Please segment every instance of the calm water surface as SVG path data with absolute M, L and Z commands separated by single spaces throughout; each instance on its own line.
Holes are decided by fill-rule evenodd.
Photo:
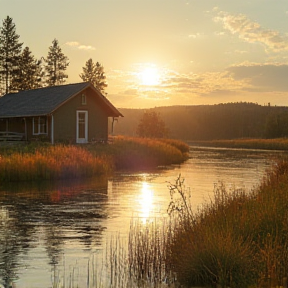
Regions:
M 128 233 L 131 218 L 136 217 L 144 221 L 150 218 L 165 217 L 170 198 L 168 187 L 169 182 L 173 184 L 180 173 L 185 182 L 186 188 L 190 189 L 193 208 L 199 207 L 213 195 L 214 186 L 223 181 L 227 188 L 243 188 L 249 191 L 258 185 L 267 170 L 274 164 L 274 159 L 282 152 L 219 149 L 192 147 L 189 160 L 181 165 L 163 168 L 154 171 L 117 173 L 111 178 L 91 179 L 87 181 L 70 181 L 66 182 L 31 184 L 19 183 L 7 186 L 1 186 L 0 197 L 0 283 L 5 287 L 8 283 L 13 282 L 14 287 L 52 287 L 53 267 L 65 267 L 66 274 L 73 273 L 85 281 L 87 272 L 87 264 L 92 255 L 102 255 L 106 242 L 114 236 L 126 238 Z

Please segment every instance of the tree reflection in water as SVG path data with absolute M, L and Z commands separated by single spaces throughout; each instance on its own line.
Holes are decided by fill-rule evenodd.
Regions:
M 33 232 L 33 228 L 29 227 L 25 222 L 20 221 L 22 214 L 22 212 L 18 210 L 11 210 L 4 206 L 1 207 L 0 226 L 0 273 L 4 287 L 10 287 L 10 285 L 16 278 L 18 263 L 19 254 L 21 254 L 23 250 L 29 249 L 29 243 L 31 239 L 31 235 Z
M 31 249 L 38 245 L 37 242 L 42 237 L 49 264 L 53 267 L 59 263 L 60 259 L 63 254 L 64 246 L 76 241 L 83 243 L 86 249 L 92 249 L 92 247 L 100 243 L 104 229 L 100 220 L 107 218 L 107 213 L 105 209 L 107 205 L 107 199 L 108 179 L 99 178 L 86 181 L 75 181 L 51 183 L 52 182 L 38 183 L 21 183 L 11 184 L 1 187 L 0 196 L 0 286 L 9 287 L 18 279 L 18 273 L 21 268 L 25 268 L 33 263 L 24 263 L 28 259 L 27 255 Z

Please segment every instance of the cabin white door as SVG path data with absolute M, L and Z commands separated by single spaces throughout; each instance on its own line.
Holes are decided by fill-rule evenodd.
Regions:
M 76 111 L 77 115 L 76 116 L 77 121 L 76 122 L 76 143 L 88 143 L 88 111 Z

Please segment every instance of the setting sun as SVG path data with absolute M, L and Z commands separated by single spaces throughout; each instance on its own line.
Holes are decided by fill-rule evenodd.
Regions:
M 139 78 L 141 82 L 141 84 L 147 86 L 151 86 L 158 85 L 160 82 L 160 77 L 158 69 L 154 66 L 147 66 L 149 67 L 145 67 L 142 71 L 139 72 Z

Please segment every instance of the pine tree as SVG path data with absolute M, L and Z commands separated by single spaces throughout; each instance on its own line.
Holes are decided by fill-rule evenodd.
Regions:
M 3 75 L 0 73 L 0 97 L 4 95 L 4 89 L 3 85 L 1 85 L 3 82 L 2 83 Z
M 35 59 L 28 47 L 25 47 L 19 58 L 18 67 L 17 73 L 16 74 L 12 81 L 12 85 L 11 86 L 13 90 L 17 91 L 24 90 L 28 90 L 38 88 L 42 86 L 41 80 L 44 75 L 42 69 L 41 65 L 41 61 Z
M 63 72 L 67 69 L 67 68 L 69 64 L 68 59 L 63 53 L 61 48 L 59 45 L 58 40 L 54 39 L 52 42 L 52 44 L 49 48 L 48 55 L 46 59 L 45 60 L 46 64 L 45 69 L 47 74 L 47 78 L 46 83 L 50 86 L 60 85 L 64 83 L 68 77 L 69 76 Z
M 107 87 L 106 78 L 104 71 L 104 67 L 98 62 L 94 64 L 92 59 L 91 58 L 85 63 L 85 67 L 82 67 L 83 71 L 84 72 L 79 75 L 84 82 L 90 82 L 95 87 L 99 89 L 101 93 L 104 93 L 105 88 Z
M 3 89 L 6 94 L 10 92 L 10 88 L 12 81 L 15 76 L 17 72 L 18 68 L 19 55 L 20 55 L 23 43 L 19 43 L 19 36 L 16 32 L 16 27 L 11 17 L 7 16 L 3 21 L 3 25 L 0 31 L 0 69 L 1 79 L 3 83 Z

